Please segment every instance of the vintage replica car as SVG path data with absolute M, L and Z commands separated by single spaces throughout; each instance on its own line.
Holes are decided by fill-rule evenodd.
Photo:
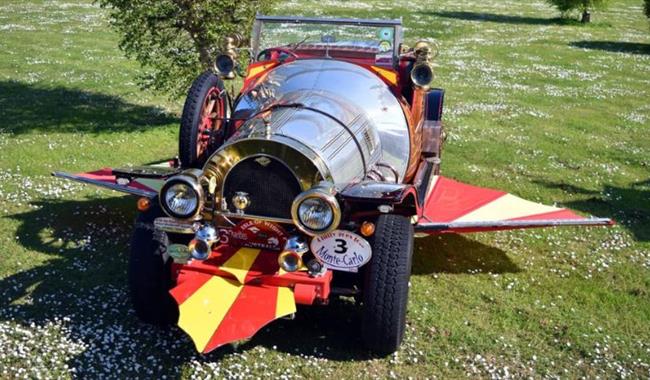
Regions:
M 402 44 L 402 21 L 260 16 L 256 18 L 250 42 L 236 34 L 225 39 L 213 71 L 202 73 L 191 87 L 182 113 L 178 158 L 152 166 L 111 169 L 75 174 L 58 172 L 53 175 L 139 196 L 137 207 L 141 211 L 134 227 L 129 266 L 129 285 L 136 314 L 145 322 L 160 324 L 176 323 L 192 337 L 198 351 L 206 353 L 224 344 L 252 337 L 260 328 L 277 318 L 294 315 L 297 305 L 327 304 L 333 296 L 354 297 L 360 306 L 362 339 L 370 350 L 383 355 L 397 350 L 404 336 L 414 237 L 425 234 L 458 233 L 552 226 L 612 224 L 609 219 L 587 218 L 565 209 L 537 204 L 500 191 L 470 186 L 439 175 L 444 134 L 441 125 L 444 91 L 429 87 L 433 80 L 433 48 L 423 41 L 409 48 Z M 223 81 L 243 76 L 243 87 L 237 96 L 226 90 Z

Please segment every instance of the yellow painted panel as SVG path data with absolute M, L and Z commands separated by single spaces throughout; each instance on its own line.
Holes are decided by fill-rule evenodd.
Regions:
M 243 284 L 247 274 L 260 252 L 260 249 L 246 248 L 241 248 L 229 259 L 220 267 L 220 269 L 234 275 L 241 284 Z
M 372 69 L 392 84 L 395 85 L 397 84 L 397 74 L 394 72 L 390 70 L 384 69 L 376 66 L 372 66 Z
M 193 294 L 179 306 L 179 317 L 178 326 L 182 328 L 192 339 L 198 351 L 203 352 L 207 344 L 243 288 L 244 286 L 234 281 L 215 276 L 204 284 Z
M 460 218 L 455 220 L 455 222 L 495 221 L 519 218 L 539 214 L 562 210 L 559 208 L 540 204 L 522 199 L 511 194 L 507 194 L 499 198 Z
M 268 64 L 254 67 L 250 67 L 247 75 L 247 79 L 251 78 L 259 74 L 260 73 L 265 71 L 275 66 L 277 64 L 273 63 Z
M 296 312 L 296 306 L 294 297 L 293 292 L 290 288 L 284 287 L 278 287 L 278 290 L 276 306 L 276 318 L 292 314 Z

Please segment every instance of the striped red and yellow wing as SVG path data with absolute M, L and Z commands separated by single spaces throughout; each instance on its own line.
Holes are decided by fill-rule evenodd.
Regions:
M 209 352 L 222 345 L 251 337 L 262 327 L 275 319 L 295 313 L 296 307 L 292 290 L 286 287 L 269 286 L 254 284 L 256 276 L 271 275 L 278 271 L 277 260 L 277 252 L 272 252 L 249 248 L 237 248 L 221 246 L 215 256 L 205 262 L 195 262 L 194 267 L 182 269 L 177 279 L 177 286 L 170 291 L 179 306 L 179 318 L 178 325 L 192 338 L 198 351 L 204 353 Z M 218 276 L 201 269 L 216 265 L 223 276 Z
M 607 225 L 612 224 L 612 220 L 605 218 L 588 218 L 577 214 L 570 210 L 552 206 L 548 206 L 525 200 L 502 191 L 468 185 L 440 176 L 434 176 L 430 184 L 423 208 L 423 214 L 416 226 L 416 231 L 428 233 L 458 233 L 541 227 L 573 225 Z

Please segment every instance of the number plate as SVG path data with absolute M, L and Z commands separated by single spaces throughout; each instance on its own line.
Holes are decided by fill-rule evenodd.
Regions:
M 357 272 L 359 268 L 368 262 L 373 254 L 369 243 L 362 237 L 352 232 L 341 230 L 335 230 L 335 231 L 316 237 L 311 241 L 310 248 L 314 255 L 318 257 L 323 264 L 328 268 L 336 270 L 352 272 Z
M 190 222 L 180 221 L 173 218 L 167 217 L 159 217 L 154 220 L 154 226 L 158 229 L 164 231 L 173 233 L 186 234 L 194 234 L 196 230 L 194 224 Z

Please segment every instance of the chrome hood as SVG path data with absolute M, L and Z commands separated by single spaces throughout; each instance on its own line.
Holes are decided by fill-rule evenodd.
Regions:
M 357 147 L 363 157 L 354 157 L 360 161 L 365 161 L 364 171 L 340 175 L 346 171 L 344 167 L 331 162 L 326 156 L 320 156 L 330 168 L 330 173 L 336 182 L 351 181 L 367 175 L 369 171 L 380 171 L 394 182 L 396 173 L 398 182 L 402 181 L 407 169 L 410 149 L 408 124 L 401 105 L 385 83 L 369 70 L 351 63 L 329 59 L 302 59 L 275 67 L 260 81 L 241 95 L 232 114 L 233 119 L 255 119 L 263 111 L 273 112 L 287 106 L 302 109 L 293 114 L 291 120 L 284 120 L 286 131 L 290 131 L 287 138 L 301 140 L 319 155 L 329 134 L 325 132 L 327 124 L 339 129 L 335 124 L 351 131 L 359 137 Z M 228 142 L 248 137 L 259 121 L 248 121 Z M 379 138 L 376 142 L 370 141 L 370 146 L 364 147 L 363 139 Z M 309 124 L 319 124 L 321 129 L 310 129 Z M 300 123 L 305 124 L 303 128 L 298 127 Z

